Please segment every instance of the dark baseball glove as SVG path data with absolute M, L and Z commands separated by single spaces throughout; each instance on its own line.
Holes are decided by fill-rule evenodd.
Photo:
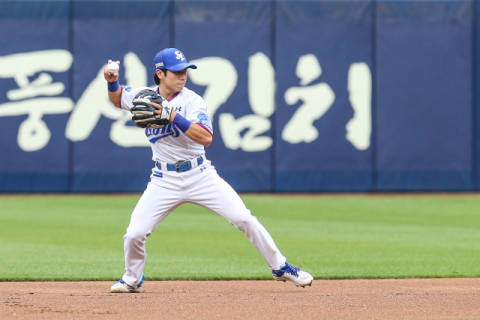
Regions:
M 161 128 L 168 124 L 169 124 L 171 116 L 171 108 L 169 105 L 168 101 L 156 92 L 150 89 L 144 89 L 137 94 L 133 100 L 134 107 L 130 110 L 133 115 L 132 119 L 136 124 L 137 127 L 144 128 Z M 150 102 L 156 103 L 161 106 L 161 114 L 155 114 L 155 110 L 160 110 L 151 105 Z

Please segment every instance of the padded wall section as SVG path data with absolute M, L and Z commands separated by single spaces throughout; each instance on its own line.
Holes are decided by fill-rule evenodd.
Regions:
M 238 191 L 273 191 L 272 173 L 274 161 L 273 154 L 274 142 L 272 137 L 273 117 L 275 110 L 275 67 L 272 58 L 271 1 L 203 1 L 199 2 L 177 1 L 175 5 L 175 46 L 182 49 L 186 56 L 197 65 L 199 69 L 189 71 L 190 76 L 188 86 L 205 97 L 214 126 L 214 140 L 211 146 L 207 148 L 207 156 L 216 167 L 220 175 Z
M 0 192 L 60 192 L 68 191 L 70 187 L 70 145 L 64 134 L 66 120 L 75 103 L 69 96 L 71 85 L 71 72 L 73 57 L 70 46 L 69 21 L 69 2 L 55 1 L 29 2 L 6 1 L 0 3 L 0 134 Z
M 275 189 L 281 191 L 367 191 L 372 189 L 372 5 L 370 1 L 279 1 L 276 8 L 276 58 L 278 87 L 277 96 L 276 129 L 276 180 Z
M 472 80 L 473 76 L 472 61 L 472 2 L 464 1 L 424 1 L 420 2 L 402 1 L 382 1 L 377 4 L 377 69 L 378 177 L 378 190 L 423 190 L 427 191 L 444 190 L 468 190 L 472 188 Z
M 108 98 L 107 84 L 102 73 L 108 59 L 120 61 L 120 84 L 130 87 L 155 86 L 153 79 L 154 70 L 153 59 L 157 52 L 170 45 L 170 4 L 166 2 L 138 1 L 123 1 L 115 3 L 102 1 L 76 1 L 74 6 L 73 43 L 73 50 L 75 58 L 74 71 L 74 85 L 73 95 L 76 105 L 68 121 L 66 134 L 73 142 L 73 179 L 72 192 L 131 192 L 145 190 L 153 165 L 150 144 L 143 130 L 135 127 L 129 112 L 115 107 Z

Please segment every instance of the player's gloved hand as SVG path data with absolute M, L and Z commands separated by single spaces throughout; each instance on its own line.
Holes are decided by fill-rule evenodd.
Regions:
M 172 109 L 166 99 L 156 92 L 150 89 L 145 89 L 138 93 L 133 100 L 134 107 L 130 110 L 133 115 L 132 119 L 136 124 L 137 127 L 144 128 L 162 128 L 170 122 Z

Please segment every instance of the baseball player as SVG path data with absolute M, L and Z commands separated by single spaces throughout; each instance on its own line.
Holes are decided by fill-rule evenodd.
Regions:
M 189 63 L 183 53 L 175 48 L 166 48 L 158 53 L 154 59 L 156 91 L 165 101 L 162 105 L 150 101 L 149 105 L 155 107 L 154 116 L 158 119 L 162 118 L 168 124 L 160 128 L 146 128 L 145 133 L 151 143 L 154 165 L 150 177 L 150 181 L 132 213 L 130 223 L 124 236 L 125 272 L 121 279 L 112 285 L 111 293 L 140 292 L 145 278 L 143 272 L 146 258 L 145 243 L 146 239 L 172 211 L 184 203 L 193 203 L 209 209 L 225 218 L 238 229 L 245 233 L 251 243 L 263 256 L 272 272 L 273 278 L 280 281 L 290 281 L 301 287 L 311 285 L 313 278 L 310 274 L 288 263 L 265 228 L 247 208 L 233 188 L 218 175 L 216 169 L 206 157 L 204 148 L 211 144 L 213 137 L 213 129 L 207 110 L 207 106 L 202 97 L 185 87 L 187 79 L 187 69 L 197 69 L 195 65 Z M 117 73 L 105 68 L 104 75 L 108 83 L 108 94 L 111 101 L 116 107 L 131 111 L 135 106 L 134 100 L 140 92 L 151 88 L 134 88 L 119 85 Z

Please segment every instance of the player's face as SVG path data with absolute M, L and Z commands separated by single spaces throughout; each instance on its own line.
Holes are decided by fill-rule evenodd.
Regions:
M 166 76 L 162 71 L 161 75 L 162 77 L 160 78 L 162 86 L 163 86 L 170 91 L 177 92 L 181 90 L 182 90 L 186 83 L 188 77 L 187 73 L 187 69 L 184 69 L 179 71 L 175 71 L 167 70 Z

